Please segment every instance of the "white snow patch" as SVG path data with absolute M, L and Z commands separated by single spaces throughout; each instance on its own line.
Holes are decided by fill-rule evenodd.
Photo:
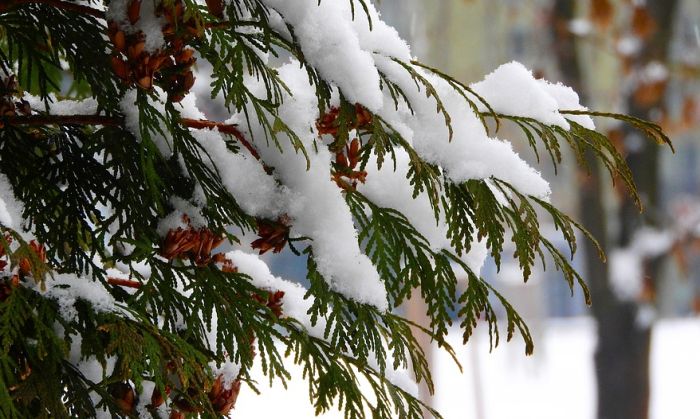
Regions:
M 23 208 L 23 204 L 16 199 L 12 187 L 4 174 L 0 173 L 0 223 L 4 226 L 21 232 L 23 221 L 22 216 Z
M 570 125 L 559 112 L 559 106 L 556 99 L 542 89 L 543 84 L 534 78 L 533 74 L 520 63 L 514 61 L 502 65 L 485 77 L 483 81 L 471 85 L 472 88 L 488 102 L 495 111 L 505 114 L 533 118 L 545 124 L 558 126 L 568 130 Z
M 74 306 L 78 300 L 84 300 L 90 303 L 97 312 L 109 312 L 118 313 L 127 316 L 131 315 L 117 303 L 115 299 L 101 283 L 88 278 L 84 278 L 71 274 L 56 274 L 51 278 L 47 278 L 45 282 L 46 290 L 42 291 L 37 284 L 31 281 L 27 282 L 47 298 L 55 299 L 59 305 L 61 315 L 68 320 L 75 320 L 77 317 L 77 310 Z
M 570 21 L 568 25 L 569 31 L 575 35 L 580 36 L 585 36 L 590 34 L 593 27 L 590 21 L 586 19 L 582 18 L 577 18 Z
M 609 270 L 611 284 L 617 296 L 624 300 L 631 301 L 635 301 L 642 291 L 643 283 L 643 263 L 642 258 L 638 252 L 628 249 L 618 249 L 611 251 L 608 258 Z
M 165 46 L 165 41 L 162 29 L 166 22 L 164 18 L 156 15 L 155 11 L 160 2 L 159 0 L 151 0 L 141 1 L 139 19 L 132 25 L 128 18 L 128 9 L 130 0 L 111 0 L 106 11 L 106 16 L 107 20 L 116 22 L 119 27 L 127 34 L 131 34 L 141 31 L 144 35 L 144 40 L 145 44 L 144 49 L 147 53 L 152 53 L 157 51 Z

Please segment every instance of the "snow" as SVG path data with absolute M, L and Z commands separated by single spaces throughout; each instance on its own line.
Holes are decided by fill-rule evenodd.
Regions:
M 207 226 L 206 220 L 202 215 L 200 209 L 181 198 L 173 196 L 170 200 L 170 204 L 173 206 L 174 210 L 159 222 L 157 229 L 158 234 L 164 238 L 170 230 L 175 230 L 179 228 L 186 229 L 189 227 L 196 229 Z M 183 221 L 183 216 L 186 215 L 190 221 L 189 225 Z
M 489 137 L 479 119 L 470 109 L 462 96 L 458 93 L 445 81 L 421 70 L 417 69 L 435 88 L 452 120 L 453 137 L 450 141 L 444 117 L 436 112 L 435 103 L 432 99 L 426 101 L 424 91 L 418 89 L 412 79 L 400 65 L 390 60 L 377 58 L 378 67 L 402 88 L 413 106 L 416 115 L 404 114 L 402 121 L 407 129 L 405 135 L 421 157 L 428 162 L 437 164 L 443 168 L 450 179 L 455 182 L 462 182 L 472 179 L 487 179 L 495 177 L 510 183 L 522 193 L 547 198 L 550 193 L 549 185 L 542 177 L 540 173 L 524 162 L 512 148 L 510 143 Z M 380 114 L 386 121 L 391 121 L 403 115 L 396 115 L 393 104 L 388 101 Z M 552 109 L 556 109 L 556 101 L 540 89 L 533 79 L 532 88 L 539 93 L 538 98 L 547 100 Z M 523 66 L 523 71 L 531 76 Z M 567 122 L 559 115 L 560 120 Z
M 510 143 L 490 136 L 462 96 L 442 79 L 424 69 L 413 66 L 417 74 L 433 86 L 451 120 L 452 136 L 434 98 L 426 98 L 425 91 L 395 59 L 408 63 L 412 60 L 410 48 L 395 29 L 384 23 L 371 1 L 366 3 L 372 30 L 360 6 L 352 16 L 350 1 L 284 0 L 259 0 L 272 10 L 270 22 L 284 36 L 291 36 L 286 25 L 292 26 L 305 58 L 332 87 L 336 104 L 341 96 L 376 113 L 405 138 L 423 160 L 438 165 L 450 182 L 497 178 L 511 184 L 522 193 L 547 199 L 551 192 L 547 181 L 515 152 Z M 243 146 L 237 153 L 230 152 L 219 130 L 198 129 L 190 131 L 209 157 L 205 163 L 220 173 L 222 183 L 248 215 L 270 219 L 289 217 L 292 237 L 309 237 L 318 269 L 331 289 L 353 300 L 385 310 L 389 309 L 385 286 L 376 269 L 359 247 L 355 225 L 340 188 L 329 178 L 333 156 L 320 140 L 317 130 L 318 106 L 315 89 L 299 62 L 291 60 L 275 69 L 288 90 L 278 111 L 279 118 L 297 134 L 308 155 L 307 161 L 281 133 L 278 144 L 271 140 L 258 119 L 245 117 L 256 114 L 251 107 L 225 121 L 236 125 L 257 150 L 261 161 Z M 530 118 L 569 130 L 567 118 L 593 130 L 593 121 L 587 115 L 563 115 L 560 110 L 585 110 L 572 88 L 537 79 L 519 62 L 505 63 L 472 87 L 499 113 Z M 427 195 L 412 198 L 412 188 L 407 179 L 409 156 L 404 150 L 396 150 L 396 167 L 388 160 L 380 171 L 374 158 L 367 164 L 368 180 L 358 188 L 378 205 L 400 210 L 429 242 L 433 250 L 451 249 L 444 218 L 435 219 Z M 259 288 L 284 291 L 283 314 L 297 320 L 314 336 L 323 338 L 325 322 L 311 323 L 308 312 L 313 300 L 302 286 L 272 275 L 266 263 L 258 256 L 237 249 L 225 255 Z M 127 314 L 101 283 L 69 274 L 58 274 L 46 282 L 45 296 L 57 300 L 66 319 L 76 319 L 75 303 L 79 298 L 90 302 L 97 311 Z M 143 33 L 146 52 L 154 53 L 166 46 L 162 31 L 165 21 L 154 12 L 160 1 L 141 1 L 139 18 L 133 25 L 127 17 L 130 0 L 111 0 L 105 16 L 127 34 Z M 649 244 L 645 249 L 617 249 L 611 257 L 619 294 L 631 297 L 639 294 L 641 275 L 641 255 L 660 251 Z M 188 200 L 173 196 L 170 202 L 174 210 L 158 223 L 158 233 L 165 236 L 169 230 L 187 227 L 182 215 L 188 215 L 194 228 L 207 225 L 199 208 L 205 204 L 201 185 L 195 185 L 196 195 Z M 0 175 L 0 223 L 13 227 L 21 223 L 21 205 L 17 203 L 5 178 Z M 127 90 L 120 103 L 127 129 L 140 139 L 142 132 L 136 89 Z M 53 97 L 52 113 L 60 115 L 96 113 L 98 104 L 92 99 L 60 101 Z M 406 93 L 415 113 L 411 113 L 405 104 L 395 105 L 388 90 L 380 88 L 380 74 L 389 78 Z M 484 243 L 473 243 L 472 251 L 462 257 L 473 272 L 479 272 L 488 253 Z M 387 369 L 387 378 L 415 394 L 418 390 L 407 371 Z M 206 117 L 196 106 L 195 94 L 187 95 L 179 105 L 185 118 L 202 119 Z M 239 366 L 232 363 L 212 366 L 228 386 L 239 375 Z M 150 138 L 164 157 L 172 156 L 172 138 L 153 131 Z M 165 113 L 166 94 L 157 86 L 148 99 L 157 112 Z M 251 76 L 243 80 L 249 90 L 263 99 L 267 93 L 260 80 Z M 643 73 L 649 80 L 663 80 L 665 68 L 650 66 Z M 581 35 L 590 31 L 590 22 L 572 21 L 570 30 Z M 278 402 L 263 406 L 256 398 L 257 417 L 261 409 L 283 407 L 287 413 L 292 405 Z M 93 360 L 85 360 L 85 372 L 91 376 L 97 374 Z M 210 346 L 216 347 L 216 321 L 208 332 Z M 44 104 L 38 98 L 26 96 L 33 108 L 38 109 Z M 187 296 L 185 279 L 177 282 L 177 290 Z M 207 78 L 202 78 L 195 90 L 200 93 L 205 89 Z M 240 401 L 235 413 L 240 415 L 246 402 Z M 270 175 L 263 165 L 273 168 Z M 152 382 L 143 391 L 152 390 Z
M 294 199 L 287 204 L 286 213 L 292 220 L 292 235 L 310 237 L 319 273 L 325 278 L 332 289 L 356 301 L 373 305 L 381 310 L 386 310 L 388 306 L 386 291 L 377 271 L 367 256 L 361 252 L 351 213 L 344 200 L 341 190 L 330 178 L 331 154 L 327 148 L 314 146 L 318 137 L 315 126 L 318 115 L 316 94 L 309 82 L 307 73 L 293 61 L 279 68 L 279 76 L 292 92 L 292 96 L 287 95 L 278 115 L 299 137 L 309 156 L 308 166 L 303 156 L 296 152 L 286 138 L 279 138 L 280 152 L 274 142 L 267 139 L 262 127 L 253 124 L 249 137 L 253 139 L 263 161 L 274 169 L 273 176 L 288 188 Z M 240 115 L 227 122 L 239 122 Z
M 310 335 L 319 338 L 324 338 L 325 323 L 321 318 L 316 324 L 312 324 L 310 317 L 307 313 L 311 306 L 313 301 L 313 297 L 305 298 L 307 290 L 300 285 L 280 278 L 272 275 L 269 268 L 266 263 L 256 255 L 243 252 L 244 251 L 236 250 L 226 254 L 226 258 L 232 261 L 237 268 L 239 272 L 247 275 L 251 277 L 253 286 L 270 291 L 283 291 L 284 295 L 282 298 L 282 311 L 284 316 L 293 318 L 302 324 Z
M 166 23 L 163 17 L 156 16 L 156 6 L 161 2 L 154 0 L 145 0 L 141 1 L 139 19 L 132 25 L 129 20 L 127 11 L 131 0 L 111 0 L 106 11 L 107 20 L 115 22 L 127 34 L 133 34 L 139 32 L 143 32 L 145 44 L 144 50 L 149 53 L 154 53 L 165 46 L 165 40 L 163 35 L 162 28 Z
M 379 169 L 374 156 L 369 161 L 366 167 L 368 174 L 366 183 L 358 185 L 357 190 L 373 202 L 381 207 L 390 208 L 401 212 L 423 237 L 427 239 L 433 251 L 439 251 L 443 249 L 454 251 L 447 234 L 448 228 L 442 212 L 437 223 L 427 194 L 420 194 L 414 200 L 412 196 L 413 188 L 406 180 L 409 168 L 409 155 L 402 149 L 396 149 L 395 154 L 395 169 L 393 161 L 389 160 Z M 485 242 L 472 242 L 472 249 L 461 258 L 474 273 L 479 273 L 487 255 L 487 250 Z
M 45 102 L 39 97 L 25 92 L 23 98 L 23 99 L 27 101 L 33 110 L 37 111 L 38 110 L 49 112 L 54 115 L 89 115 L 97 113 L 98 105 L 97 101 L 93 98 L 87 98 L 80 100 L 59 100 L 53 92 L 48 95 L 49 105 L 47 109 Z
M 99 282 L 86 278 L 82 278 L 72 274 L 54 274 L 52 278 L 47 278 L 45 282 L 45 290 L 40 290 L 39 285 L 31 281 L 26 282 L 27 285 L 33 287 L 47 298 L 56 300 L 59 305 L 59 311 L 64 318 L 70 321 L 77 320 L 77 310 L 74 306 L 77 300 L 83 300 L 89 302 L 93 307 L 95 311 L 104 313 L 111 312 L 121 314 L 126 316 L 130 316 L 127 310 L 120 306 L 106 288 Z
M 640 254 L 630 249 L 622 249 L 618 248 L 612 250 L 608 256 L 608 260 L 610 280 L 611 284 L 616 295 L 623 300 L 632 301 L 636 300 L 641 293 L 642 289 L 643 269 L 642 258 Z
M 592 25 L 590 21 L 586 19 L 581 18 L 577 18 L 570 21 L 568 27 L 571 33 L 578 36 L 585 36 L 590 34 L 592 30 Z
M 596 391 L 593 358 L 596 340 L 594 323 L 588 317 L 563 320 L 549 320 L 542 327 L 541 338 L 536 344 L 535 355 L 525 357 L 519 342 L 504 344 L 489 354 L 487 330 L 479 327 L 466 347 L 461 345 L 461 332 L 455 328 L 449 334 L 448 341 L 455 349 L 464 371 L 460 372 L 452 359 L 445 351 L 434 348 L 434 375 L 436 390 L 432 404 L 448 419 L 594 419 L 596 414 Z M 697 419 L 697 378 L 700 374 L 700 361 L 696 355 L 700 350 L 700 318 L 656 321 L 652 334 L 650 419 Z M 308 400 L 308 387 L 303 380 L 301 368 L 292 367 L 292 378 L 286 390 L 280 382 L 275 382 L 272 387 L 260 386 L 260 396 L 243 385 L 234 413 L 236 417 L 253 417 L 270 418 L 294 412 L 294 417 L 314 417 L 314 411 Z M 260 366 L 257 362 L 252 372 L 252 377 L 264 382 Z M 342 418 L 342 414 L 332 411 L 318 417 L 325 419 Z
M 569 125 L 565 118 L 558 112 L 560 108 L 557 100 L 542 88 L 543 84 L 534 78 L 532 72 L 519 63 L 515 61 L 502 65 L 488 75 L 481 81 L 471 85 L 472 89 L 485 99 L 496 112 L 511 115 L 515 115 L 532 118 L 548 125 L 558 126 L 567 130 L 569 129 Z
M 641 77 L 642 81 L 649 83 L 662 82 L 668 79 L 669 75 L 669 71 L 666 66 L 662 63 L 658 61 L 651 61 L 642 68 L 641 73 Z
M 232 362 L 225 362 L 219 366 L 209 364 L 215 377 L 222 376 L 222 383 L 225 388 L 230 388 L 231 386 L 238 377 L 240 372 L 240 365 Z
M 324 79 L 335 83 L 349 101 L 361 103 L 371 110 L 378 110 L 382 104 L 382 96 L 379 90 L 379 75 L 374 63 L 371 53 L 362 49 L 357 32 L 353 28 L 352 18 L 349 1 L 339 1 L 296 0 L 292 2 L 285 0 L 262 0 L 263 4 L 275 10 L 283 17 L 284 21 L 294 27 L 296 37 L 307 61 L 316 68 Z
M 549 185 L 536 170 L 523 161 L 508 142 L 489 137 L 480 121 L 461 96 L 444 80 L 416 66 L 415 71 L 434 86 L 452 121 L 453 136 L 451 140 L 443 115 L 436 112 L 434 98 L 425 98 L 425 92 L 394 59 L 411 62 L 410 49 L 393 28 L 385 24 L 372 4 L 366 4 L 373 25 L 371 31 L 365 15 L 353 18 L 349 2 L 334 2 L 262 0 L 271 10 L 271 22 L 282 34 L 290 24 L 306 59 L 336 91 L 334 101 L 341 95 L 351 102 L 358 102 L 378 114 L 403 136 L 425 161 L 439 165 L 450 180 L 456 182 L 495 177 L 510 183 L 522 193 L 547 199 L 550 193 Z M 357 244 L 357 232 L 341 191 L 328 176 L 333 155 L 324 147 L 319 147 L 315 123 L 319 116 L 317 99 L 306 72 L 295 60 L 277 68 L 281 79 L 290 90 L 279 109 L 278 117 L 297 134 L 308 155 L 308 162 L 283 138 L 278 139 L 282 153 L 256 118 L 248 120 L 243 113 L 232 116 L 227 122 L 236 124 L 257 150 L 263 163 L 273 169 L 272 176 L 265 172 L 262 164 L 243 147 L 237 154 L 228 150 L 219 131 L 203 129 L 191 131 L 212 160 L 206 163 L 221 172 L 223 184 L 235 198 L 242 209 L 252 216 L 273 219 L 286 215 L 291 221 L 291 235 L 310 237 L 319 271 L 332 289 L 354 300 L 373 305 L 383 310 L 388 308 L 384 285 L 376 269 Z M 522 64 L 512 62 L 502 66 L 472 87 L 489 101 L 498 112 L 534 118 L 544 123 L 570 128 L 560 109 L 584 110 L 575 91 L 565 86 L 535 79 Z M 432 211 L 424 194 L 414 201 L 406 177 L 407 154 L 399 150 L 399 171 L 393 172 L 389 163 L 381 172 L 370 164 L 368 182 L 359 188 L 378 204 L 402 211 L 436 250 L 451 249 L 444 220 L 432 220 Z M 138 108 L 134 105 L 136 91 L 131 89 L 120 102 L 128 130 L 140 136 Z M 404 90 L 415 111 L 412 115 L 404 104 L 396 107 L 387 90 L 380 88 L 379 73 L 384 74 Z M 125 20 L 125 1 L 111 2 L 109 16 L 130 31 L 147 22 L 148 10 L 142 6 L 142 17 L 132 29 Z M 484 244 L 474 243 L 473 250 L 462 259 L 475 271 L 479 270 L 487 253 Z M 183 116 L 196 119 L 206 117 L 197 107 L 194 93 L 181 102 Z M 161 220 L 160 233 L 181 226 L 181 208 Z M 172 153 L 171 139 L 152 133 L 153 140 L 164 157 Z M 251 92 L 264 99 L 266 91 L 258 78 L 248 77 L 243 81 Z M 571 116 L 573 120 L 588 128 L 594 127 L 589 116 Z M 163 91 L 155 89 L 160 100 L 150 104 L 162 112 Z
M 244 149 L 236 155 L 228 150 L 222 137 L 218 132 L 205 130 L 192 131 L 192 134 L 206 151 L 221 175 L 222 183 L 233 196 L 244 211 L 253 216 L 275 219 L 283 214 L 284 208 L 294 202 L 295 197 L 286 187 L 278 185 L 273 178 L 266 173 L 262 165 Z
M 138 88 L 131 88 L 126 91 L 119 103 L 119 107 L 124 115 L 124 127 L 138 139 L 141 139 L 140 110 L 137 104 L 137 100 Z M 149 136 L 162 155 L 168 157 L 172 154 L 172 139 L 157 132 L 151 132 Z M 160 100 L 156 101 L 152 100 L 150 96 L 148 100 L 150 105 L 155 108 L 158 113 L 165 114 L 165 107 L 163 103 L 167 95 L 160 87 L 155 87 L 154 92 Z M 162 132 L 167 133 L 166 127 L 161 127 Z
M 638 53 L 642 46 L 642 42 L 639 38 L 635 36 L 629 35 L 621 38 L 617 43 L 616 48 L 618 52 L 622 55 L 626 57 L 632 56 Z
M 642 292 L 644 274 L 643 264 L 645 260 L 658 257 L 669 252 L 670 250 L 683 234 L 683 230 L 679 234 L 666 230 L 661 230 L 649 227 L 643 227 L 636 232 L 628 247 L 613 249 L 610 253 L 608 267 L 613 290 L 619 299 L 635 302 Z
M 12 187 L 4 174 L 0 173 L 0 222 L 3 226 L 11 228 L 15 230 L 21 230 L 23 220 L 22 216 L 23 208 L 23 204 L 16 199 Z
M 571 88 L 560 83 L 554 84 L 541 79 L 537 81 L 542 89 L 556 101 L 559 110 L 565 110 L 586 111 L 588 109 L 580 104 L 578 94 Z M 577 123 L 585 128 L 592 130 L 595 130 L 595 126 L 591 117 L 587 115 L 566 115 L 566 118 Z

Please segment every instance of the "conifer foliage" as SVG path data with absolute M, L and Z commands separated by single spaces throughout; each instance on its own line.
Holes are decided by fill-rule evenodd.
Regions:
M 481 318 L 498 345 L 497 305 L 502 306 L 508 340 L 518 331 L 530 353 L 534 346 L 525 323 L 510 304 L 478 274 L 487 255 L 500 264 L 506 240 L 514 242 L 515 257 L 527 279 L 536 260 L 550 256 L 571 287 L 585 285 L 562 251 L 539 232 L 546 213 L 575 252 L 577 223 L 548 203 L 549 184 L 514 152 L 510 144 L 494 137 L 508 120 L 537 152 L 545 149 L 557 166 L 566 143 L 579 158 L 590 149 L 635 193 L 625 161 L 606 138 L 595 131 L 591 116 L 621 118 L 660 142 L 669 142 L 656 125 L 619 115 L 589 112 L 570 88 L 537 79 L 517 62 L 504 65 L 480 82 L 469 86 L 415 60 L 405 42 L 384 22 L 368 0 L 11 0 L 0 3 L 0 411 L 2 417 L 217 417 L 231 413 L 240 391 L 264 390 L 249 372 L 256 361 L 270 380 L 290 380 L 289 364 L 302 366 L 312 402 L 319 413 L 337 406 L 349 417 L 420 418 L 425 407 L 416 397 L 416 382 L 432 383 L 427 361 L 412 332 L 412 323 L 392 311 L 416 291 L 427 303 L 430 327 L 421 330 L 451 352 L 444 340 L 456 312 L 466 342 Z M 274 276 L 258 254 L 274 255 L 287 249 L 307 259 L 309 289 Z

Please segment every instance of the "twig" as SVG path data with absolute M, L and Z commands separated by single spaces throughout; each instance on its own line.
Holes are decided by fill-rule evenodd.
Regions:
M 34 126 L 55 125 L 92 125 L 115 126 L 123 125 L 124 121 L 123 117 L 108 116 L 100 115 L 29 115 L 25 116 L 19 115 L 0 117 L 0 121 L 8 125 Z M 245 137 L 237 127 L 236 125 L 206 120 L 199 120 L 187 118 L 182 118 L 181 123 L 187 127 L 197 129 L 212 129 L 216 128 L 221 133 L 233 135 L 250 153 L 255 159 L 260 160 L 260 156 L 256 149 Z
M 105 13 L 98 9 L 84 5 L 60 0 L 15 0 L 10 2 L 13 4 L 30 4 L 35 3 L 40 4 L 44 4 L 65 10 L 93 16 L 97 18 L 105 19 Z
M 186 118 L 182 118 L 182 123 L 188 127 L 198 129 L 212 129 L 217 128 L 219 132 L 235 136 L 240 143 L 250 152 L 252 156 L 259 160 L 261 159 L 257 151 L 239 130 L 236 125 L 217 122 L 206 120 L 198 120 Z
M 112 285 L 138 289 L 142 286 L 142 283 L 137 281 L 112 277 L 108 277 L 107 282 Z
M 120 117 L 116 117 L 100 115 L 28 115 L 24 116 L 18 115 L 1 117 L 0 120 L 9 125 L 38 126 L 49 125 L 96 125 L 115 126 L 123 124 L 124 119 Z

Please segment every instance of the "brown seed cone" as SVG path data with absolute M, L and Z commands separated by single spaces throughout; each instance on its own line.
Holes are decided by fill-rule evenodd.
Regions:
M 153 408 L 156 408 L 160 406 L 165 402 L 165 398 L 166 397 L 170 394 L 170 388 L 166 385 L 165 390 L 166 393 L 164 397 L 160 390 L 159 390 L 157 386 L 153 391 L 151 397 L 151 405 L 149 405 Z
M 116 56 L 111 56 L 111 62 L 112 68 L 115 74 L 123 81 L 128 82 L 131 73 L 128 64 L 120 58 Z
M 131 60 L 136 60 L 144 53 L 145 45 L 145 40 L 141 40 L 136 42 L 129 45 L 127 49 L 127 57 Z
M 228 389 L 223 386 L 223 380 L 222 376 L 219 376 L 212 387 L 209 393 L 209 398 L 215 411 L 223 415 L 227 415 L 234 406 L 241 389 L 241 384 L 240 380 L 235 380 Z
M 136 400 L 136 396 L 134 391 L 130 384 L 123 382 L 118 383 L 114 383 L 109 386 L 109 390 L 110 394 L 114 397 L 115 402 L 120 409 L 125 413 L 131 413 L 134 408 Z
M 224 5 L 222 0 L 206 0 L 206 4 L 208 9 L 211 14 L 218 18 L 223 18 L 224 14 Z
M 137 80 L 137 85 L 142 88 L 146 90 L 150 90 L 153 84 L 153 80 L 152 76 L 146 75 Z
M 122 53 L 126 53 L 126 37 L 124 32 L 120 30 L 116 30 L 111 36 L 110 34 L 110 39 L 115 47 L 116 50 Z
M 141 0 L 132 0 L 128 7 L 127 14 L 130 23 L 133 25 L 139 20 L 140 16 L 140 14 Z

